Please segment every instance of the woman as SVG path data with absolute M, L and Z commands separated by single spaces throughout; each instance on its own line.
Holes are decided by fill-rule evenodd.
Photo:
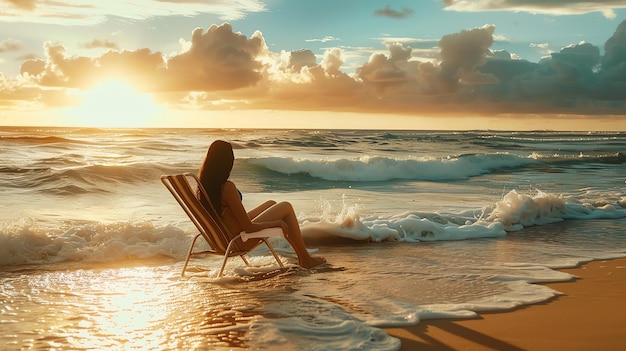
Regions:
M 234 163 L 234 154 L 231 144 L 225 141 L 217 140 L 210 146 L 200 170 L 198 176 L 209 197 L 210 202 L 218 213 L 222 215 L 223 222 L 231 233 L 252 232 L 274 227 L 281 227 L 286 239 L 294 249 L 298 257 L 299 265 L 305 268 L 311 268 L 326 262 L 323 257 L 314 257 L 309 254 L 304 243 L 298 221 L 291 204 L 287 202 L 276 203 L 275 201 L 267 201 L 247 213 L 241 201 L 241 195 L 233 182 L 228 180 Z M 253 249 L 258 243 L 260 239 L 251 239 L 245 242 L 240 240 L 237 244 L 243 250 Z M 199 198 L 207 207 L 204 197 Z

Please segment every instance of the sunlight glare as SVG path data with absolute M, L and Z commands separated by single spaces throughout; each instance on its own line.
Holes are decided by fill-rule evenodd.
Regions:
M 159 107 L 153 103 L 153 99 L 151 94 L 142 94 L 138 93 L 129 85 L 123 81 L 115 80 L 111 80 L 102 83 L 90 90 L 81 93 L 82 104 L 75 108 L 71 109 L 71 114 L 83 125 L 94 127 L 124 128 L 129 127 L 149 127 L 151 124 L 151 119 L 156 116 L 159 111 Z
M 159 344 L 167 339 L 166 331 L 157 326 L 163 325 L 171 317 L 167 302 L 170 297 L 160 284 L 150 284 L 158 281 L 157 273 L 147 267 L 137 267 L 121 269 L 111 279 L 100 282 L 103 293 L 100 297 L 101 307 L 105 307 L 97 314 L 92 314 L 86 326 L 85 335 L 81 335 L 77 340 L 93 340 L 89 348 L 98 349 L 109 348 L 113 346 L 123 345 L 128 349 L 158 349 L 163 346 Z

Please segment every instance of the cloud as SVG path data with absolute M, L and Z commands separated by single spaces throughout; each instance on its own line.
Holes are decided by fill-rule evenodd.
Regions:
M 9 2 L 12 6 L 5 6 L 0 13 L 0 22 L 43 23 L 66 25 L 93 25 L 104 22 L 110 17 L 118 17 L 133 20 L 142 20 L 153 17 L 178 15 L 183 16 L 192 16 L 203 13 L 216 14 L 221 20 L 238 20 L 244 18 L 247 13 L 266 11 L 264 3 L 259 0 L 243 0 L 234 2 L 226 1 L 170 0 L 129 0 L 120 5 L 119 1 L 79 0 L 56 1 L 38 0 L 0 0 L 0 2 Z
M 71 96 L 63 93 L 72 89 L 89 89 L 105 79 L 118 78 L 129 82 L 142 92 L 152 92 L 158 101 L 182 108 L 207 109 L 243 108 L 250 109 L 320 110 L 398 113 L 412 114 L 456 111 L 460 113 L 600 113 L 623 114 L 626 102 L 626 20 L 605 43 L 603 57 L 598 46 L 585 42 L 569 45 L 536 63 L 518 59 L 508 51 L 491 49 L 494 39 L 495 27 L 489 25 L 445 35 L 437 43 L 429 60 L 420 58 L 415 49 L 402 42 L 389 43 L 386 50 L 370 50 L 369 58 L 358 64 L 353 75 L 345 73 L 346 55 L 354 53 L 337 47 L 326 49 L 321 58 L 308 49 L 285 52 L 270 52 L 261 31 L 248 36 L 233 31 L 231 24 L 213 25 L 207 29 L 195 28 L 188 39 L 181 39 L 182 51 L 168 55 L 145 48 L 133 50 L 111 49 L 96 56 L 72 56 L 63 44 L 45 42 L 43 58 L 31 57 L 25 60 L 16 79 L 2 77 L 0 97 L 5 99 L 5 108 L 18 108 L 24 104 L 54 106 L 73 103 Z
M 81 47 L 89 49 L 102 48 L 112 49 L 116 50 L 120 47 L 115 43 L 107 40 L 103 40 L 95 39 L 87 43 L 82 44 Z
M 161 53 L 153 53 L 148 49 L 141 49 L 134 51 L 110 51 L 98 57 L 72 56 L 67 55 L 67 50 L 63 45 L 46 42 L 44 45 L 45 59 L 29 59 L 22 64 L 20 72 L 32 77 L 39 84 L 43 87 L 58 87 L 88 89 L 107 79 L 118 78 L 123 79 L 142 89 L 149 85 L 153 89 L 159 89 L 163 83 L 165 63 Z
M 441 49 L 441 64 L 442 74 L 451 81 L 461 79 L 467 84 L 478 83 L 479 81 L 483 83 L 490 78 L 477 73 L 474 69 L 483 64 L 485 56 L 489 53 L 489 48 L 493 43 L 493 34 L 496 26 L 486 26 L 445 36 L 438 42 Z
M 34 9 L 35 5 L 38 0 L 1 0 L 0 2 L 7 2 L 12 5 L 20 9 L 30 10 Z
M 569 45 L 565 47 L 558 53 L 552 53 L 552 58 L 566 62 L 578 67 L 591 69 L 600 63 L 600 52 L 599 48 L 589 43 L 583 42 L 577 45 Z
M 35 58 L 29 58 L 24 61 L 21 66 L 20 74 L 27 74 L 31 76 L 37 76 L 41 74 L 45 71 L 46 67 L 46 62 L 43 60 Z
M 230 24 L 224 24 L 220 26 L 213 25 L 205 32 L 200 28 L 196 28 L 192 34 L 191 45 L 188 51 L 174 56 L 169 59 L 167 65 L 168 78 L 167 83 L 173 90 L 223 90 L 243 88 L 257 84 L 263 78 L 263 72 L 266 68 L 263 61 L 270 55 L 262 34 L 257 31 L 249 39 L 240 33 L 234 33 Z
M 555 15 L 576 15 L 594 12 L 600 12 L 607 18 L 612 19 L 616 18 L 615 9 L 621 9 L 626 8 L 626 3 L 621 0 L 598 0 L 594 1 L 584 0 L 544 0 L 540 1 L 534 0 L 442 0 L 446 10 L 462 12 L 503 11 L 513 11 L 548 14 Z
M 312 51 L 303 49 L 303 50 L 292 51 L 289 57 L 289 61 L 287 67 L 292 69 L 296 72 L 300 72 L 304 67 L 313 67 L 317 65 L 316 61 L 316 57 Z
M 404 7 L 399 11 L 391 8 L 388 4 L 385 8 L 374 11 L 376 15 L 398 19 L 402 19 L 407 17 L 413 14 L 414 10 Z
M 256 97 L 255 104 L 259 104 L 260 108 L 273 109 L 280 108 L 288 110 L 345 110 L 360 109 L 374 97 L 368 94 L 362 84 L 341 70 L 344 63 L 343 52 L 339 47 L 326 50 L 320 63 L 313 63 L 312 51 L 302 50 L 282 55 L 283 59 L 279 64 L 280 69 L 269 77 L 272 81 L 266 82 L 269 86 L 262 96 Z M 307 64 L 301 66 L 299 71 L 293 69 L 299 67 L 285 64 L 285 58 L 290 58 L 286 62 L 291 62 L 292 56 L 296 61 Z
M 341 39 L 330 36 L 325 36 L 325 37 L 317 39 L 306 39 L 305 42 L 321 42 L 323 43 L 333 41 L 338 41 Z
M 5 39 L 7 40 L 0 41 L 0 54 L 9 52 L 18 51 L 22 49 L 23 48 L 20 42 L 12 39 Z
M 524 60 L 488 59 L 484 65 L 478 68 L 481 72 L 491 74 L 498 78 L 498 83 L 483 87 L 475 93 L 488 101 L 494 109 L 515 108 L 520 112 L 540 111 L 545 112 L 567 112 L 584 114 L 607 113 L 623 114 L 626 104 L 626 55 L 622 54 L 626 51 L 626 38 L 623 33 L 626 28 L 626 20 L 618 28 L 615 33 L 605 44 L 605 56 L 601 57 L 599 47 L 584 42 L 567 46 L 538 63 L 531 63 Z
M 207 91 L 236 89 L 253 86 L 262 79 L 265 68 L 263 60 L 267 59 L 269 53 L 262 35 L 258 32 L 252 35 L 249 39 L 239 33 L 234 33 L 229 23 L 219 26 L 213 25 L 205 32 L 200 28 L 194 29 L 188 49 L 183 52 L 169 56 L 148 49 L 128 50 L 110 50 L 98 57 L 76 56 L 68 55 L 65 46 L 48 42 L 44 44 L 45 59 L 26 60 L 22 65 L 20 72 L 35 76 L 41 86 L 89 89 L 103 80 L 117 77 L 130 82 L 140 90 L 151 89 L 155 91 Z
M 618 27 L 615 32 L 606 42 L 604 46 L 605 54 L 601 61 L 602 70 L 598 79 L 599 83 L 596 95 L 604 98 L 623 101 L 626 94 L 626 19 Z
M 610 69 L 615 66 L 622 64 L 626 61 L 626 19 L 618 27 L 615 32 L 606 42 L 604 47 L 605 51 L 605 55 L 602 61 L 602 67 L 605 69 Z
M 549 43 L 531 43 L 530 42 L 529 47 L 538 49 L 541 52 L 545 54 L 547 54 L 551 53 L 551 50 L 549 46 Z
M 39 110 L 71 103 L 66 97 L 64 89 L 44 89 L 40 86 L 30 77 L 26 75 L 19 76 L 15 79 L 7 79 L 4 75 L 0 73 L 0 108 L 6 110 L 11 110 L 28 111 Z
M 381 41 L 385 45 L 389 45 L 397 43 L 410 44 L 417 44 L 417 45 L 430 47 L 438 45 L 438 40 L 432 39 L 425 39 L 406 37 L 382 37 L 380 38 L 373 38 L 373 40 L 377 40 Z

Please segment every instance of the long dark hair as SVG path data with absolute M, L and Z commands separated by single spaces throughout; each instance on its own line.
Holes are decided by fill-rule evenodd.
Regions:
M 234 155 L 232 145 L 226 141 L 216 140 L 210 145 L 205 158 L 199 171 L 198 177 L 202 185 L 208 194 L 210 202 L 218 213 L 221 214 L 221 203 L 222 189 L 224 184 L 229 178 L 234 162 Z M 207 206 L 206 200 L 200 193 L 198 195 L 203 205 Z

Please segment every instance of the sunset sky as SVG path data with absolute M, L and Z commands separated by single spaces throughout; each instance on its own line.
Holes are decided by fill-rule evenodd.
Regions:
M 502 0 L 431 0 L 397 1 L 344 0 L 238 0 L 107 0 L 0 0 L 0 125 L 92 126 L 97 127 L 234 127 L 450 129 L 525 129 L 626 130 L 626 1 Z

